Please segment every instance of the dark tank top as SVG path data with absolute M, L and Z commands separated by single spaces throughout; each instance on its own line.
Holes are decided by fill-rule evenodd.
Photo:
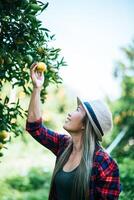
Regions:
M 55 177 L 55 182 L 57 197 L 58 200 L 69 200 L 71 199 L 71 195 L 72 191 L 73 183 L 76 171 L 78 167 L 75 168 L 75 169 L 69 172 L 65 172 L 63 169 L 58 172 Z

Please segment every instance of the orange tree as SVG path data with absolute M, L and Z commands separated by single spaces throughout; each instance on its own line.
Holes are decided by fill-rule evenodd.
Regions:
M 39 15 L 48 7 L 48 2 L 33 0 L 3 0 L 5 1 L 0 0 L 0 20 L 1 18 L 0 27 L 0 91 L 2 91 L 3 85 L 8 82 L 14 88 L 19 86 L 28 96 L 32 90 L 32 86 L 29 72 L 29 68 L 32 62 L 39 61 L 45 62 L 47 66 L 47 72 L 45 75 L 45 79 L 44 86 L 41 92 L 41 100 L 43 104 L 46 93 L 46 87 L 52 82 L 57 84 L 62 82 L 62 80 L 58 73 L 61 66 L 65 66 L 64 58 L 59 55 L 60 49 L 52 47 L 50 42 L 54 39 L 55 35 L 50 34 L 50 31 L 46 28 L 42 26 L 42 22 L 38 19 L 38 15 Z M 16 136 L 20 134 L 24 131 L 22 127 L 18 126 L 16 122 L 18 115 L 23 118 L 27 115 L 27 111 L 23 109 L 20 104 L 19 97 L 16 103 L 14 102 L 9 105 L 9 96 L 3 97 L 1 93 L 0 100 L 0 156 L 2 156 L 2 152 L 3 144 L 10 140 L 11 138 L 8 133 L 10 132 L 14 132 Z

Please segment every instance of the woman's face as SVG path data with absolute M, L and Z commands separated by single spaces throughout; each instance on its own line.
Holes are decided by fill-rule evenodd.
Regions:
M 76 133 L 80 132 L 80 134 L 85 127 L 85 125 L 83 123 L 83 118 L 85 117 L 86 113 L 86 112 L 82 106 L 83 105 L 79 105 L 75 111 L 71 113 L 69 113 L 67 117 L 63 126 L 64 129 L 70 133 Z

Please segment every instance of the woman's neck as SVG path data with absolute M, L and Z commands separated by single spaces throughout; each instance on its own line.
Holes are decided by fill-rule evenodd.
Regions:
M 81 135 L 74 135 L 76 136 L 72 136 L 73 144 L 73 148 L 72 153 L 78 153 L 82 151 L 82 146 Z

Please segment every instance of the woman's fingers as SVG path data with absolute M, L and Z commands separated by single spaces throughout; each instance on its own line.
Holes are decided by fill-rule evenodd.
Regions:
M 30 72 L 31 78 L 35 78 L 35 74 L 36 70 L 35 70 L 37 66 L 37 63 L 33 63 L 30 68 Z
M 35 71 L 36 67 L 37 67 L 37 63 L 33 63 L 30 68 L 31 71 Z
M 39 81 L 43 81 L 44 79 L 43 72 L 41 72 L 36 70 L 37 64 L 38 63 L 33 63 L 30 68 L 30 75 L 33 81 L 35 82 Z
M 42 72 L 38 72 L 38 79 L 42 79 L 43 75 L 43 73 Z

